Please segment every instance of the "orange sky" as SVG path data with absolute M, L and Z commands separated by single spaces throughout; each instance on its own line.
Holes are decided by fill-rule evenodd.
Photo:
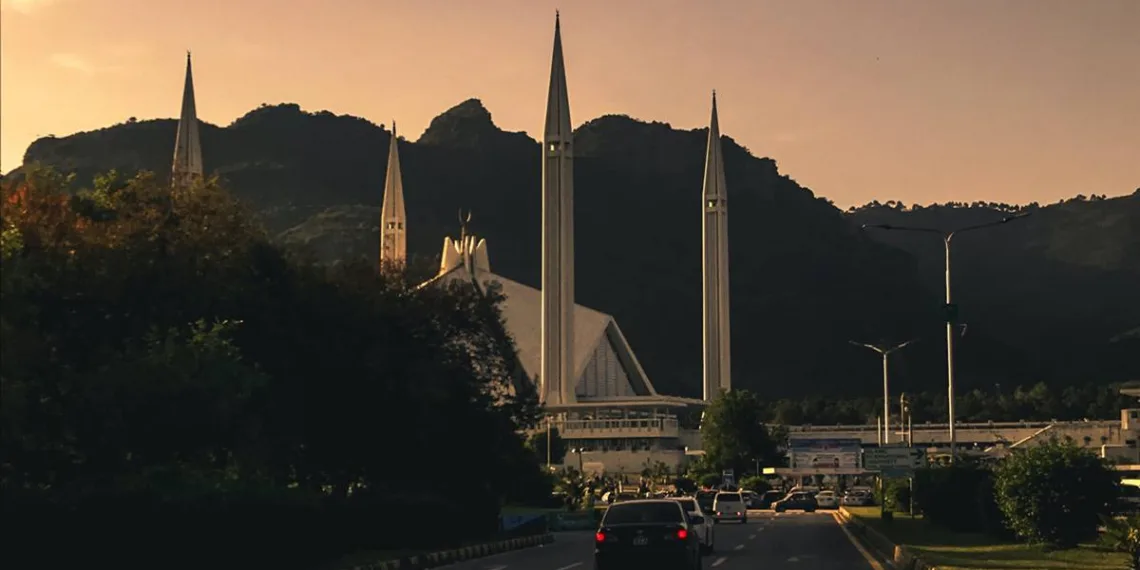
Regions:
M 759 154 L 775 157 L 784 172 L 841 206 L 876 200 L 1049 202 L 1077 194 L 1128 194 L 1140 183 L 1140 0 L 560 0 L 0 0 L 0 170 L 17 167 L 28 144 L 38 136 L 93 129 L 136 118 L 174 117 L 178 111 L 186 48 L 194 51 L 198 111 L 202 120 L 224 125 L 262 103 L 297 102 L 305 109 L 359 115 L 378 123 L 396 119 L 405 135 L 416 139 L 434 116 L 467 97 L 481 97 L 501 128 L 534 132 L 541 127 L 549 70 L 554 8 L 561 7 L 573 124 L 612 112 L 693 129 L 707 123 L 710 89 L 718 89 L 722 131 Z

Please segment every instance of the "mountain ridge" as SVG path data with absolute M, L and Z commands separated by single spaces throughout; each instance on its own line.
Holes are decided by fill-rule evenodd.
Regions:
M 941 292 L 930 286 L 921 252 L 858 229 L 858 220 L 781 172 L 775 159 L 755 156 L 727 136 L 722 139 L 732 209 L 730 214 L 735 384 L 773 395 L 803 395 L 805 391 L 866 394 L 878 385 L 878 367 L 846 341 L 938 337 Z M 677 130 L 667 123 L 642 121 L 623 115 L 608 115 L 585 122 L 576 131 L 578 302 L 615 315 L 655 384 L 663 391 L 695 396 L 700 390 L 700 274 L 699 205 L 707 129 Z M 282 243 L 311 250 L 324 261 L 377 256 L 379 210 L 390 131 L 361 118 L 324 112 L 309 113 L 292 103 L 257 108 L 224 127 L 203 124 L 202 143 L 206 169 L 224 177 L 230 189 L 252 206 Z M 400 140 L 408 217 L 409 254 L 422 260 L 436 258 L 444 236 L 456 233 L 455 211 L 474 210 L 474 232 L 488 239 L 492 268 L 504 276 L 536 287 L 540 255 L 540 145 L 524 133 L 502 131 L 479 99 L 466 99 L 438 116 L 415 142 Z M 175 121 L 157 120 L 129 123 L 63 138 L 42 139 L 30 146 L 25 159 L 75 171 L 81 182 L 106 169 L 169 171 Z M 1034 346 L 1014 348 L 989 326 L 974 326 L 959 355 L 962 386 L 1033 382 L 1043 378 L 1061 382 Z M 905 384 L 932 386 L 944 375 L 944 351 L 928 341 L 897 361 L 892 375 Z

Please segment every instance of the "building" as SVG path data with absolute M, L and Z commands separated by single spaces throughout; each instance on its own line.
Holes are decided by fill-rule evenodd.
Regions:
M 569 367 L 574 373 L 570 403 L 545 403 L 550 426 L 558 431 L 573 451 L 565 459 L 566 465 L 601 464 L 606 471 L 634 473 L 660 461 L 675 469 L 685 462 L 686 448 L 700 444 L 697 431 L 681 428 L 679 415 L 689 409 L 700 408 L 704 401 L 659 394 L 642 368 L 614 317 L 576 303 L 573 316 L 575 324 L 572 352 L 576 357 Z M 541 321 L 542 294 L 540 290 L 492 273 L 487 242 L 463 231 L 458 239 L 445 237 L 439 274 L 426 284 L 468 283 L 484 291 L 495 285 L 505 300 L 500 307 L 509 333 L 516 343 L 520 381 L 538 381 L 542 364 Z
M 543 228 L 542 289 L 536 289 L 492 273 L 487 243 L 462 231 L 459 239 L 445 238 L 439 274 L 428 283 L 465 282 L 483 290 L 496 285 L 505 299 L 502 310 L 508 333 L 514 338 L 518 352 L 519 378 L 537 383 L 537 391 L 547 413 L 547 428 L 556 429 L 572 451 L 564 460 L 568 465 L 601 465 L 607 472 L 636 473 L 662 462 L 675 470 L 685 462 L 687 450 L 699 447 L 699 432 L 681 427 L 681 417 L 687 410 L 703 408 L 706 401 L 659 394 L 642 368 L 626 337 L 612 316 L 574 302 L 573 159 L 573 136 L 559 18 L 557 14 L 543 141 Z
M 181 110 L 174 147 L 171 181 L 173 185 L 185 187 L 202 177 L 204 171 L 199 130 L 199 123 L 196 113 L 196 106 L 192 75 L 191 54 L 187 52 L 184 86 Z
M 398 139 L 395 122 L 393 120 L 385 179 L 385 186 L 381 210 L 380 243 L 380 264 L 406 264 L 407 245 L 406 230 L 406 217 L 403 186 L 398 150 Z

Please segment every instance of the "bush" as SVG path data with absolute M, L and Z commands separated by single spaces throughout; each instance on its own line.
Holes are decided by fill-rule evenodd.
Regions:
M 1017 452 L 999 465 L 995 475 L 995 490 L 998 504 L 1010 528 L 1022 539 L 1061 548 L 1075 547 L 1082 541 L 1095 538 L 1101 517 L 1109 514 L 1117 493 L 1115 476 L 1103 460 L 1073 444 L 1054 441 Z
M 711 473 L 700 476 L 700 482 L 701 486 L 706 488 L 717 487 L 721 484 L 722 480 L 721 475 Z
M 771 488 L 771 486 L 765 478 L 761 476 L 751 476 L 744 478 L 741 482 L 741 488 L 749 490 L 758 493 L 763 493 Z
M 199 568 L 313 568 L 353 551 L 416 548 L 446 548 L 467 540 L 493 536 L 498 530 L 497 505 L 479 499 L 463 500 L 441 496 L 364 497 L 340 500 L 299 492 L 244 489 L 173 501 L 148 491 L 86 494 L 65 501 L 37 494 L 4 492 L 3 505 L 6 520 L 5 527 L 4 567 L 78 567 L 95 561 L 98 565 L 125 569 L 161 567 L 176 570 Z M 447 525 L 438 525 L 439 520 L 450 521 Z
M 916 509 L 932 523 L 947 529 L 963 532 L 981 532 L 997 537 L 1005 537 L 1009 534 L 1004 523 L 1004 519 L 994 499 L 993 488 L 993 473 L 984 467 L 967 464 L 954 466 L 936 467 L 915 471 L 913 491 Z

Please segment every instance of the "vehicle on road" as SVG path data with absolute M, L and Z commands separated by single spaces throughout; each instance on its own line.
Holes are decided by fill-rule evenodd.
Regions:
M 704 521 L 699 525 L 694 525 L 695 532 L 697 532 L 701 542 L 701 549 L 703 554 L 708 554 L 713 552 L 715 548 L 715 538 L 714 521 L 712 516 L 701 508 L 700 504 L 693 497 L 686 497 L 673 499 L 681 504 L 691 518 L 696 517 L 700 517 Z
M 704 522 L 703 517 L 688 514 L 678 501 L 671 499 L 650 499 L 615 503 L 608 508 L 595 535 L 595 570 L 607 570 L 621 568 L 638 568 L 698 570 L 702 567 L 701 543 L 696 529 Z
M 842 498 L 841 503 L 845 506 L 873 506 L 875 501 L 873 495 L 870 491 L 862 490 L 850 490 Z
M 758 509 L 770 509 L 775 502 L 786 496 L 786 492 L 775 490 L 769 490 L 761 495 L 758 502 Z
M 818 507 L 814 494 L 810 492 L 792 492 L 782 499 L 773 504 L 773 510 L 778 513 L 785 512 L 791 510 L 801 510 L 810 513 L 815 511 Z
M 760 499 L 760 494 L 750 490 L 741 490 L 740 492 L 747 508 L 752 509 L 756 509 L 761 508 L 758 506 Z
M 835 509 L 839 507 L 840 500 L 838 495 L 834 491 L 828 490 L 818 492 L 815 496 L 818 508 L 823 509 Z
M 740 492 L 720 492 L 715 496 L 713 507 L 714 518 L 717 523 L 728 521 L 736 521 L 742 523 L 747 523 L 747 508 Z
M 702 490 L 697 492 L 694 497 L 701 507 L 703 511 L 712 514 L 714 511 L 715 498 L 717 494 L 717 491 Z

